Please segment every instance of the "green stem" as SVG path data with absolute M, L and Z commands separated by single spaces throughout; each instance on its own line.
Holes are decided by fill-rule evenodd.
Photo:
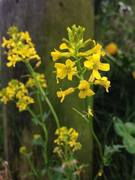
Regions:
M 89 126 L 91 127 L 92 134 L 98 146 L 101 160 L 102 161 L 103 154 L 102 149 L 101 143 L 100 142 L 94 131 L 93 124 L 93 121 L 91 124 L 93 125 Z
M 27 160 L 32 171 L 32 172 L 37 180 L 39 179 L 38 174 L 33 164 L 33 163 L 30 158 L 29 155 L 26 155 Z
M 48 149 L 48 131 L 45 125 L 46 124 L 40 123 L 41 128 L 42 127 L 45 137 L 45 147 L 44 145 L 45 154 L 43 151 L 45 162 L 46 167 L 48 164 L 48 154 L 47 156 L 48 152 L 47 153 Z
M 44 116 L 42 107 L 41 100 L 39 94 L 37 95 L 38 101 L 38 102 L 40 110 L 41 121 L 40 125 L 44 133 L 45 139 L 45 144 L 43 152 L 43 155 L 45 162 L 46 167 L 48 164 L 48 154 L 47 156 L 48 148 L 48 131 L 46 126 L 44 122 L 44 117 L 42 116 Z
M 44 123 L 43 122 L 39 122 L 37 123 L 41 126 L 45 136 L 45 153 L 44 155 L 45 165 L 49 164 L 48 163 L 47 151 L 48 141 L 48 132 L 46 127 Z M 29 108 L 27 109 L 32 116 L 33 118 L 37 118 L 35 113 Z
M 52 113 L 56 123 L 58 129 L 60 126 L 60 125 L 58 117 L 49 99 L 45 93 L 43 89 L 40 85 L 40 84 L 37 80 L 35 76 L 36 76 L 34 71 L 32 67 L 28 61 L 27 63 L 25 63 L 26 66 L 28 70 L 34 79 L 35 80 L 37 89 L 41 90 L 40 91 L 40 92 L 44 98 L 50 109 Z
M 102 158 L 103 156 L 102 147 L 100 142 L 94 131 L 93 127 L 93 123 L 91 121 L 91 124 L 90 123 L 90 119 L 87 118 L 84 114 L 77 110 L 78 109 L 73 108 L 73 110 L 79 114 L 82 118 L 86 120 L 87 124 L 88 122 L 90 125 L 91 130 L 93 137 L 95 140 L 98 146 L 100 156 L 101 162 L 101 164 L 99 170 L 103 170 Z M 94 180 L 96 180 L 95 178 Z

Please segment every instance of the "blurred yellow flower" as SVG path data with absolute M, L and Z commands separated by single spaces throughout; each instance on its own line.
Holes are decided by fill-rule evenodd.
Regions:
M 117 54 L 118 50 L 118 47 L 116 43 L 111 42 L 111 43 L 108 44 L 105 48 L 106 52 L 111 55 L 113 55 Z
M 8 101 L 13 100 L 14 96 L 15 97 L 17 89 L 18 89 L 18 81 L 14 79 L 13 79 L 8 83 L 7 87 L 4 88 L 0 90 L 0 101 L 4 103 L 5 104 L 7 104 Z
M 33 137 L 34 140 L 37 140 L 41 138 L 41 135 L 39 134 L 34 134 Z
M 87 96 L 91 96 L 95 94 L 90 88 L 90 86 L 89 82 L 85 80 L 81 80 L 79 85 L 78 88 L 80 90 L 79 94 L 79 98 L 83 99 L 87 97 Z
M 62 91 L 57 91 L 57 94 L 58 98 L 61 98 L 60 102 L 62 103 L 67 95 L 68 95 L 74 92 L 75 91 L 73 87 L 71 87 L 63 91 L 61 90 Z
M 46 78 L 45 80 L 45 75 L 41 73 L 42 74 L 35 72 L 35 76 L 36 80 L 32 77 L 29 77 L 28 81 L 26 82 L 26 86 L 31 88 L 37 85 L 35 84 L 38 82 L 39 83 L 41 87 L 46 88 L 47 87 Z
M 134 72 L 133 70 L 132 75 L 135 80 L 135 71 Z
M 1 90 L 0 91 L 0 101 L 4 103 L 5 104 L 7 104 L 7 102 L 12 100 L 16 100 L 16 105 L 19 110 L 19 111 L 23 111 L 27 109 L 28 105 L 34 103 L 34 99 L 33 98 L 29 96 L 29 93 L 26 87 L 23 83 L 18 81 L 19 80 L 13 79 L 8 83 L 7 87 L 6 87 Z
M 20 154 L 24 155 L 27 154 L 27 150 L 26 146 L 21 146 L 19 149 Z
M 34 103 L 34 99 L 30 97 L 25 95 L 26 96 L 22 96 L 22 98 L 18 99 L 17 103 L 16 104 L 16 105 L 18 108 L 20 112 L 26 110 L 29 104 L 30 104 Z

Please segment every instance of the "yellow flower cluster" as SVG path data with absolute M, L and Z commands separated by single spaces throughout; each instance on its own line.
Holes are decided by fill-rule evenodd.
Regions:
M 41 60 L 35 49 L 34 45 L 30 36 L 29 32 L 19 32 L 18 28 L 14 26 L 10 28 L 9 27 L 8 36 L 9 34 L 9 39 L 3 38 L 2 47 L 6 48 L 7 50 L 7 61 L 8 59 L 7 66 L 10 67 L 15 67 L 16 63 L 19 62 L 27 62 L 33 60 L 35 60 L 38 66 L 41 62 Z
M 6 87 L 1 90 L 0 91 L 0 101 L 4 103 L 5 104 L 6 104 L 10 101 L 15 100 L 13 99 L 17 100 L 16 105 L 19 110 L 19 111 L 23 111 L 27 109 L 28 105 L 34 103 L 34 99 L 33 98 L 29 96 L 29 93 L 27 89 L 23 83 L 18 81 L 18 80 L 13 79 L 8 83 L 7 87 Z
M 70 152 L 74 152 L 80 149 L 81 149 L 81 145 L 78 141 L 77 143 L 78 136 L 78 132 L 74 129 L 72 128 L 68 129 L 67 127 L 60 127 L 62 128 L 58 128 L 55 133 L 58 136 L 57 139 L 54 140 L 54 142 L 56 145 L 56 147 L 54 149 L 54 153 L 55 153 L 60 157 L 62 157 L 65 153 L 65 151 Z
M 79 95 L 78 93 L 79 98 L 83 99 L 87 97 L 87 96 L 91 96 L 95 94 L 92 89 L 93 84 L 94 85 L 100 85 L 106 88 L 107 93 L 110 86 L 110 82 L 107 77 L 103 76 L 102 78 L 101 73 L 101 71 L 108 71 L 110 70 L 110 66 L 108 63 L 104 63 L 100 60 L 105 56 L 105 51 L 103 50 L 101 45 L 93 40 L 89 39 L 85 41 L 84 42 L 83 36 L 85 29 L 82 27 L 73 25 L 72 27 L 67 29 L 68 33 L 68 39 L 64 38 L 62 43 L 60 45 L 58 50 L 55 49 L 51 54 L 52 58 L 55 63 L 54 66 L 56 70 L 56 77 L 58 84 L 60 79 L 61 80 L 67 78 L 70 82 L 74 79 L 72 78 L 76 78 L 80 81 L 79 82 L 78 86 L 74 87 L 68 87 L 68 89 L 62 91 L 62 90 L 58 91 L 57 94 L 58 98 L 61 98 L 61 102 L 63 102 L 64 98 L 78 89 L 79 91 Z M 55 62 L 59 60 L 62 62 Z M 87 48 L 87 50 L 83 49 Z
M 26 82 L 26 86 L 32 88 L 32 87 L 36 87 L 36 83 L 38 82 L 39 83 L 41 87 L 46 88 L 47 87 L 46 78 L 45 80 L 45 75 L 43 74 L 39 74 L 41 73 L 34 72 L 35 74 L 35 78 L 37 79 L 32 78 L 34 77 L 29 77 L 28 81 Z

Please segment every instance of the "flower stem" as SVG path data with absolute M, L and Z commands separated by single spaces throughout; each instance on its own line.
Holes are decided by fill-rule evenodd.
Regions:
M 44 98 L 52 113 L 56 123 L 58 129 L 60 126 L 60 125 L 58 117 L 49 99 L 43 89 L 40 85 L 41 84 L 37 81 L 35 72 L 34 71 L 30 63 L 29 62 L 25 63 L 25 64 L 28 70 L 34 79 L 35 80 L 37 89 L 39 89 L 40 92 Z

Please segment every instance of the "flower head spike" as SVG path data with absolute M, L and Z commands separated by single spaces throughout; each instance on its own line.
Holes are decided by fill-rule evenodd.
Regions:
M 108 92 L 108 88 L 110 87 L 110 81 L 109 81 L 104 78 L 102 78 L 102 72 L 100 71 L 109 71 L 111 66 L 107 63 L 102 63 L 101 58 L 105 56 L 106 53 L 101 44 L 97 43 L 95 40 L 89 39 L 84 40 L 84 36 L 85 28 L 84 28 L 80 26 L 73 25 L 72 27 L 67 27 L 68 38 L 63 38 L 62 42 L 59 46 L 59 51 L 57 50 L 51 53 L 53 61 L 60 60 L 59 62 L 54 64 L 54 66 L 56 70 L 56 79 L 58 84 L 60 78 L 60 80 L 62 80 L 66 81 L 66 78 L 67 80 L 76 82 L 80 81 L 80 83 L 77 87 L 76 84 L 72 90 L 71 88 L 70 88 L 64 91 L 58 91 L 56 95 L 60 98 L 62 103 L 63 101 L 68 94 L 73 93 L 72 92 L 74 88 L 74 91 L 78 89 L 80 90 L 79 95 L 80 98 L 83 99 L 87 97 L 87 96 L 91 96 L 95 94 L 91 88 L 92 87 L 98 84 L 105 87 L 107 92 Z M 71 84 L 73 82 L 68 82 L 68 84 L 70 83 Z M 100 81 L 95 81 L 98 80 Z
M 90 86 L 89 82 L 88 82 L 85 80 L 81 80 L 79 85 L 78 88 L 80 90 L 79 95 L 80 98 L 83 99 L 87 97 L 87 96 L 91 96 L 95 94 L 90 88 Z

